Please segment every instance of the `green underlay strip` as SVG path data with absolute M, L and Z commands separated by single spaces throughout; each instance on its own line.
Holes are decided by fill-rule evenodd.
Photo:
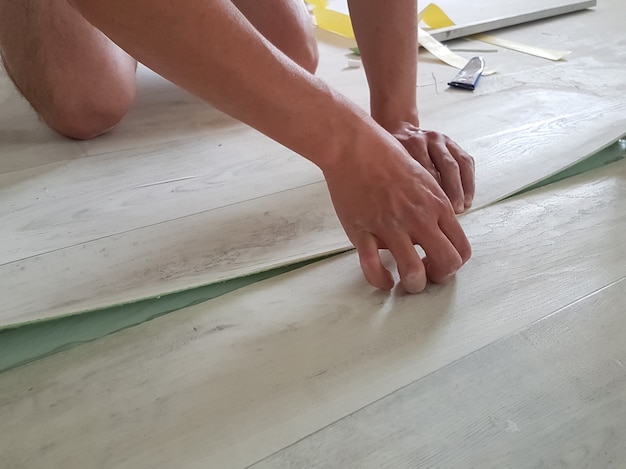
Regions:
M 87 312 L 81 314 L 34 322 L 0 330 L 0 372 L 8 370 L 33 361 L 142 323 L 181 309 L 198 304 L 260 281 L 289 272 L 312 263 L 332 256 L 326 255 L 320 257 L 255 274 L 159 297 Z
M 256 274 L 160 297 L 88 312 L 78 315 L 42 321 L 0 330 L 0 372 L 13 368 L 113 333 L 142 323 L 158 317 L 220 296 L 256 282 L 292 271 L 330 256 L 324 256 L 317 258 Z M 520 194 L 602 166 L 626 157 L 626 144 L 618 142 L 561 172 L 527 188 L 515 194 Z
M 527 187 L 508 197 L 513 197 L 557 182 L 586 172 L 620 160 L 626 158 L 626 134 L 621 139 L 596 153 L 573 165 L 553 175 Z

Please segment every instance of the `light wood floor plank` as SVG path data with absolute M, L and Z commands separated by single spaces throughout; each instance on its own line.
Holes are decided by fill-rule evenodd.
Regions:
M 462 467 L 498 468 L 601 468 L 626 467 L 626 316 L 626 278 L 507 338 L 486 347 L 376 402 L 255 465 L 253 469 L 274 468 L 439 468 Z
M 144 222 L 151 221 L 152 225 L 140 227 L 130 210 L 124 218 L 131 227 L 129 231 L 93 240 L 78 237 L 71 246 L 0 265 L 0 277 L 6 278 L 4 300 L 0 308 L 0 326 L 7 326 L 105 307 L 160 295 L 208 284 L 346 249 L 350 246 L 335 215 L 323 182 L 297 188 L 280 193 L 186 216 L 190 209 L 200 210 L 201 204 L 193 206 L 193 199 L 187 201 L 187 209 L 177 210 L 177 204 L 187 197 L 184 188 L 212 181 L 210 176 L 179 180 L 153 187 L 140 184 L 135 188 L 146 204 Z M 477 174 L 492 174 L 482 185 L 490 195 L 482 201 L 495 200 L 525 185 L 513 185 L 526 180 L 505 167 L 520 167 L 506 157 L 516 145 L 525 150 L 533 144 L 537 155 L 542 155 L 536 141 L 550 142 L 554 121 L 549 122 L 527 134 L 511 132 L 501 136 L 505 149 L 493 152 L 494 163 Z M 289 184 L 299 177 L 301 181 L 318 179 L 314 173 L 295 159 L 293 177 L 281 180 L 286 171 L 274 172 L 275 165 L 269 162 L 240 179 L 240 184 L 228 185 L 226 177 L 220 176 L 216 192 L 221 192 L 220 202 L 237 200 L 239 190 L 252 195 L 256 175 Z M 91 209 L 100 216 L 87 216 L 78 207 L 69 212 L 72 218 L 84 217 L 85 234 L 94 234 L 108 214 L 115 210 L 120 221 L 120 208 L 133 201 L 133 193 L 124 192 L 127 200 Z M 52 214 L 45 214 L 31 222 L 38 244 L 49 238 L 53 244 L 69 226 L 81 226 L 78 222 L 71 224 L 59 223 Z M 149 202 L 158 199 L 172 213 L 179 213 L 182 218 L 161 222 L 162 210 L 151 211 Z M 537 162 L 524 174 L 552 174 L 553 162 L 541 164 Z M 20 244 L 26 251 L 32 238 L 22 234 L 23 241 L 12 242 L 19 251 Z M 570 156 L 594 143 L 583 142 L 563 154 Z M 182 197 L 169 197 L 173 186 L 182 188 Z M 269 187 L 261 185 L 256 193 L 261 196 Z M 20 239 L 17 232 L 5 240 Z M 180 173 L 193 172 L 192 166 Z M 136 169 L 141 173 L 141 159 Z M 477 205 L 482 200 L 480 190 Z
M 215 226 L 235 226 L 254 233 L 216 208 L 244 202 L 234 213 L 272 213 L 275 218 L 263 226 L 279 226 L 284 220 L 297 225 L 302 212 L 310 210 L 306 205 L 279 202 L 289 196 L 264 197 L 321 180 L 320 171 L 287 150 L 202 103 L 145 69 L 139 68 L 140 95 L 133 113 L 113 132 L 102 138 L 80 144 L 53 137 L 38 122 L 4 75 L 0 85 L 2 106 L 0 116 L 8 143 L 2 142 L 0 173 L 0 278 L 6 279 L 0 311 L 0 326 L 84 310 L 171 292 L 224 278 L 224 272 L 242 274 L 316 254 L 345 242 L 331 213 L 322 212 L 329 233 L 314 233 L 319 239 L 289 239 L 292 249 L 300 242 L 304 248 L 279 254 L 287 245 L 277 244 L 246 259 L 237 258 L 237 268 L 221 253 L 229 237 L 219 240 L 213 235 L 226 233 Z M 433 80 L 441 85 L 419 88 L 423 126 L 447 132 L 476 156 L 478 189 L 475 207 L 485 205 L 572 164 L 626 131 L 626 84 L 620 47 L 596 49 L 610 38 L 614 44 L 626 44 L 626 34 L 612 12 L 617 4 L 610 1 L 604 9 L 577 16 L 587 20 L 584 26 L 557 19 L 504 33 L 511 39 L 540 37 L 544 31 L 557 31 L 547 46 L 556 47 L 563 36 L 578 48 L 570 61 L 556 64 L 502 49 L 493 60 L 502 73 L 484 79 L 475 93 L 456 92 L 443 87 L 449 68 L 427 62 L 420 66 L 420 84 Z M 363 70 L 345 70 L 346 41 L 325 39 L 321 42 L 322 60 L 320 75 L 363 106 L 367 106 L 367 90 Z M 178 233 L 207 233 L 192 240 Z M 292 231 L 300 233 L 306 227 L 306 220 Z M 214 266 L 202 275 L 197 266 Z M 309 188 L 293 192 L 296 199 Z M 220 257 L 224 263 L 205 262 Z M 580 35 L 583 27 L 594 34 Z M 251 205 L 246 200 L 263 198 Z
M 0 326 L 83 311 L 172 292 L 229 278 L 224 275 L 240 275 L 322 254 L 348 246 L 328 203 L 319 193 L 313 205 L 289 203 L 310 189 L 294 189 L 292 196 L 278 195 L 249 202 L 244 201 L 322 179 L 316 168 L 266 139 L 251 155 L 248 150 L 260 136 L 249 129 L 237 128 L 216 132 L 205 140 L 164 144 L 144 150 L 139 149 L 66 163 L 43 166 L 0 176 L 4 204 L 0 277 L 6 278 L 5 300 L 0 308 Z M 467 116 L 479 109 L 494 109 L 503 101 L 498 111 L 472 122 L 478 136 L 470 140 L 468 147 L 477 157 L 477 207 L 496 200 L 576 162 L 623 133 L 626 128 L 626 99 L 597 98 L 576 91 L 535 89 L 531 87 L 524 91 L 506 88 L 491 94 L 477 95 L 473 101 L 464 99 L 441 113 L 434 112 L 430 118 L 452 122 L 468 133 Z M 306 234 L 302 239 L 290 239 L 291 246 L 277 242 L 255 256 L 240 260 L 236 270 L 223 254 L 225 243 L 234 241 L 221 227 L 238 225 L 243 232 L 263 237 L 236 219 L 239 213 L 258 215 L 268 213 L 275 217 L 263 226 L 277 226 L 286 221 L 297 226 L 292 232 Z M 306 231 L 306 218 L 301 221 L 302 213 L 321 214 L 328 231 Z M 245 205 L 228 213 L 211 210 L 241 202 Z M 526 105 L 542 111 L 522 112 Z M 223 263 L 206 262 L 217 257 L 223 259 Z M 177 237 L 178 233 L 193 234 L 191 238 Z M 213 267 L 201 273 L 197 266 Z M 548 99 L 553 107 L 540 105 Z M 233 252 L 242 252 L 234 243 Z M 520 116 L 509 120 L 501 116 Z
M 6 202 L 0 209 L 3 225 L 0 234 L 0 265 L 97 239 L 118 234 L 322 180 L 321 174 L 312 164 L 247 128 L 236 128 L 221 131 L 214 128 L 210 137 L 151 146 L 106 155 L 0 175 L 0 198 Z M 549 92 L 550 106 L 541 108 L 547 93 L 546 89 L 504 90 L 452 105 L 443 113 L 434 112 L 430 119 L 448 120 L 476 136 L 467 141 L 467 146 L 477 158 L 477 185 L 476 208 L 488 204 L 580 160 L 626 132 L 626 99 L 615 101 L 564 90 Z M 471 124 L 463 123 L 467 115 L 482 108 L 499 110 Z M 523 112 L 526 107 L 541 110 L 534 112 Z
M 224 207 L 85 243 L 0 266 L 0 276 L 3 280 L 3 300 L 0 306 L 0 327 L 66 315 L 156 296 L 239 277 L 346 249 L 349 243 L 335 215 L 324 182 L 311 185 Z
M 425 295 L 384 294 L 367 287 L 356 268 L 355 254 L 341 256 L 253 286 L 0 375 L 0 442 L 5 462 L 13 467 L 240 467 L 251 464 L 345 416 L 597 290 L 626 276 L 626 247 L 622 241 L 626 217 L 626 163 L 621 162 L 465 216 L 464 224 L 474 244 L 475 258 L 448 287 L 430 287 Z
M 71 164 L 65 163 L 42 166 L 14 173 L 0 175 L 0 198 L 9 202 L 0 207 L 3 226 L 0 232 L 0 265 L 36 256 L 68 247 L 230 205 L 322 180 L 319 170 L 306 160 L 272 142 L 257 147 L 259 135 L 249 129 L 240 128 L 222 131 L 214 129 L 210 137 L 128 150 L 109 155 L 79 159 Z

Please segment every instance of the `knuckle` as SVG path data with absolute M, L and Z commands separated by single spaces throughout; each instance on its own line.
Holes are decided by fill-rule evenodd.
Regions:
M 475 161 L 473 157 L 468 154 L 465 153 L 460 155 L 459 159 L 463 164 L 464 166 L 468 166 L 474 169 L 475 165 Z
M 455 158 L 450 154 L 445 154 L 442 159 L 442 162 L 445 166 L 446 167 L 451 170 L 458 170 L 459 168 L 459 164 Z
M 433 134 L 433 138 L 437 141 L 442 143 L 445 144 L 449 141 L 450 141 L 450 138 L 446 135 L 442 133 L 438 132 L 432 132 Z

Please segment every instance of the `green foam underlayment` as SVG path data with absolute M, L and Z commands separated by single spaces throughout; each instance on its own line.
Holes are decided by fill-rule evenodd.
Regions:
M 154 298 L 87 312 L 80 314 L 39 321 L 0 330 L 0 372 L 4 371 L 105 336 L 178 310 L 212 299 L 246 286 L 299 268 L 331 256 L 324 256 L 251 275 Z
M 328 257 L 322 257 L 256 274 L 160 297 L 85 313 L 78 315 L 53 319 L 0 330 L 0 372 L 4 371 L 93 340 L 172 312 L 212 299 L 243 287 L 293 270 Z M 515 195 L 582 173 L 626 157 L 626 146 L 622 141 L 612 145 L 563 171 L 522 190 Z
M 626 157 L 626 134 L 623 138 L 600 151 L 569 167 L 547 178 L 541 180 L 517 192 L 509 197 L 516 196 L 530 191 L 565 179 L 617 161 Z

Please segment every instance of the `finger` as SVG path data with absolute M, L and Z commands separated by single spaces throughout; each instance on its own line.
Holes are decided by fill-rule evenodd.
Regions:
M 426 253 L 425 267 L 428 279 L 436 283 L 442 284 L 447 282 L 460 269 L 463 264 L 462 258 L 455 247 L 442 231 L 435 229 L 420 243 Z
M 447 142 L 447 146 L 450 152 L 458 163 L 464 195 L 464 205 L 466 209 L 471 206 L 475 193 L 475 164 L 474 159 L 457 144 L 451 140 Z
M 438 142 L 429 146 L 431 159 L 434 161 L 441 176 L 441 185 L 449 199 L 456 213 L 462 213 L 465 208 L 465 198 L 459 165 L 444 143 Z
M 454 247 L 461 258 L 463 265 L 470 259 L 472 252 L 471 245 L 460 224 L 458 219 L 454 215 L 444 216 L 439 220 L 439 226 L 442 232 L 448 239 Z
M 417 138 L 413 137 L 406 140 L 401 140 L 401 142 L 410 155 L 414 159 L 435 178 L 438 184 L 441 184 L 441 180 L 439 172 L 430 157 L 427 144 L 425 139 Z
M 406 291 L 410 293 L 419 293 L 425 288 L 427 281 L 426 271 L 421 259 L 408 235 L 395 234 L 386 239 L 386 243 L 396 262 L 402 284 Z
M 385 290 L 390 290 L 394 284 L 393 276 L 383 265 L 379 255 L 379 246 L 378 241 L 375 236 L 370 233 L 362 233 L 354 243 L 358 253 L 360 262 L 361 268 L 366 279 L 371 285 L 377 288 Z

